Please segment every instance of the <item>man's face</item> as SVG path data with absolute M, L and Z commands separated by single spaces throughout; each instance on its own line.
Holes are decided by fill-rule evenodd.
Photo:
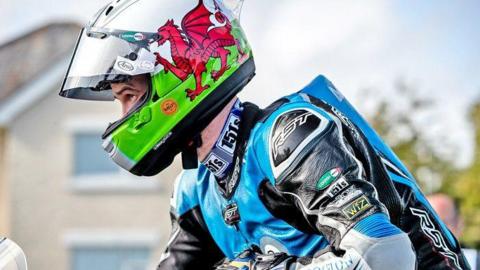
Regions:
M 456 209 L 453 200 L 449 197 L 443 194 L 433 195 L 427 196 L 428 201 L 437 213 L 440 218 L 450 230 L 457 237 L 461 237 L 462 233 L 463 226 L 463 222 Z
M 126 82 L 122 83 L 111 83 L 111 86 L 114 97 L 119 101 L 122 107 L 122 116 L 125 116 L 129 111 L 142 97 L 146 93 L 147 89 L 147 75 L 143 74 L 141 75 L 137 75 L 132 77 L 132 79 Z

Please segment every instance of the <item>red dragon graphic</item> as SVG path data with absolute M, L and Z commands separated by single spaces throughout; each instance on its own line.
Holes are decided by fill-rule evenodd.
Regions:
M 214 14 L 206 8 L 202 0 L 200 0 L 198 5 L 184 16 L 181 23 L 181 29 L 171 20 L 169 20 L 157 30 L 160 37 L 157 42 L 159 46 L 163 45 L 166 41 L 170 42 L 171 53 L 173 64 L 156 52 L 156 65 L 160 64 L 163 65 L 165 73 L 172 72 L 175 76 L 184 81 L 193 73 L 196 85 L 195 89 L 186 89 L 187 96 L 192 101 L 205 90 L 209 88 L 208 84 L 202 86 L 202 75 L 206 70 L 206 64 L 210 58 L 220 58 L 221 64 L 219 70 L 210 72 L 215 82 L 231 67 L 227 65 L 227 58 L 230 53 L 225 47 L 236 45 L 239 52 L 239 61 L 243 61 L 245 54 L 241 48 L 238 40 L 231 34 L 232 26 L 229 20 L 220 10 L 214 0 L 215 10 Z M 220 26 L 217 26 L 210 20 L 213 15 Z

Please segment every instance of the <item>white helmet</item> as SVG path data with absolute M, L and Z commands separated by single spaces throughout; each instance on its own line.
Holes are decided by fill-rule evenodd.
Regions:
M 26 257 L 22 249 L 14 242 L 6 238 L 0 238 L 0 270 L 27 270 L 27 264 Z
M 154 175 L 169 165 L 177 153 L 181 152 L 188 156 L 193 152 L 190 143 L 243 87 L 253 77 L 255 70 L 252 53 L 239 22 L 239 16 L 242 0 L 200 0 L 178 1 L 143 0 L 115 0 L 99 11 L 82 31 L 68 71 L 59 95 L 70 98 L 94 100 L 113 100 L 110 84 L 117 82 L 126 82 L 135 75 L 146 74 L 148 79 L 147 92 L 123 117 L 109 126 L 103 135 L 104 147 L 114 161 L 123 168 L 137 175 Z

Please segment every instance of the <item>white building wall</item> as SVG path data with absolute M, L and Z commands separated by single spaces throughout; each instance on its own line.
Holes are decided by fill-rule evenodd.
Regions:
M 10 138 L 6 151 L 7 177 L 11 183 L 11 236 L 24 250 L 27 255 L 30 269 L 41 270 L 69 270 L 69 248 L 72 244 L 72 239 L 78 239 L 92 231 L 92 236 L 99 232 L 135 235 L 158 235 L 154 257 L 154 261 L 158 259 L 170 232 L 169 203 L 171 184 L 179 170 L 178 164 L 155 178 L 139 178 L 137 182 L 154 181 L 160 183 L 159 188 L 140 191 L 125 190 L 121 191 L 80 192 L 72 188 L 72 136 L 71 123 L 83 118 L 99 119 L 108 118 L 113 121 L 119 109 L 111 103 L 68 100 L 58 97 L 56 88 L 52 92 L 14 120 L 9 130 Z
M 9 227 L 10 223 L 9 212 L 9 187 L 6 176 L 5 156 L 6 152 L 5 149 L 7 141 L 7 132 L 5 128 L 0 127 L 0 236 L 9 236 Z

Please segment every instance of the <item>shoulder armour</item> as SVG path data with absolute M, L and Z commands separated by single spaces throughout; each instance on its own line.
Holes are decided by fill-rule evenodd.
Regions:
M 287 110 L 278 115 L 275 119 L 269 137 L 269 151 L 270 161 L 273 171 L 275 179 L 302 153 L 312 140 L 323 132 L 327 128 L 330 121 L 323 115 L 319 112 L 309 107 L 295 107 Z

